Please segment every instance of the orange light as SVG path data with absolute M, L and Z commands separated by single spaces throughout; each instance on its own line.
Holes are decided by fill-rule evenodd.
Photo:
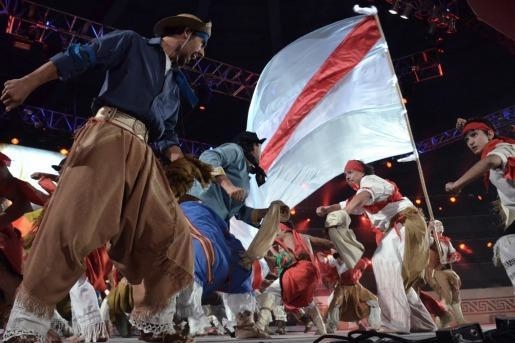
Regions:
M 488 249 L 489 248 L 492 248 L 493 244 L 490 240 L 487 244 Z
M 18 145 L 20 142 L 18 138 L 17 137 L 13 137 L 11 140 L 11 144 L 16 145 Z
M 450 202 L 452 203 L 456 203 L 457 199 L 457 198 L 453 196 L 449 198 Z
M 464 253 L 468 254 L 472 254 L 473 252 L 473 250 L 468 246 L 464 243 L 460 243 L 458 246 L 459 249 Z
M 68 155 L 69 151 L 65 148 L 61 148 L 59 151 L 61 155 L 66 156 Z
M 388 168 L 392 168 L 393 165 L 391 161 L 387 161 L 386 163 L 386 167 Z
M 200 105 L 199 108 L 200 111 L 202 111 L 206 110 L 206 107 L 204 105 Z
M 423 202 L 419 199 L 416 199 L 415 202 L 418 206 L 419 205 Z
M 403 104 L 407 104 L 408 102 L 407 98 L 402 98 L 402 100 Z
M 290 211 L 291 216 L 292 215 L 295 215 L 296 213 L 296 211 L 293 207 Z

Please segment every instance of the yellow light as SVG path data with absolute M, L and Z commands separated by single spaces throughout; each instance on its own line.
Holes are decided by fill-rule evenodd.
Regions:
M 59 151 L 61 155 L 66 156 L 68 155 L 69 151 L 65 148 L 61 148 Z
M 387 161 L 386 163 L 386 167 L 388 168 L 392 168 L 393 165 L 391 161 Z
M 456 197 L 452 196 L 453 197 L 449 197 L 451 198 L 449 199 L 451 203 L 456 203 L 457 199 Z
M 416 199 L 415 202 L 418 206 L 419 205 L 423 202 L 419 199 Z
M 18 138 L 17 137 L 13 137 L 11 140 L 11 144 L 16 145 L 18 145 L 20 142 Z
M 465 250 L 466 246 L 464 243 L 460 243 L 458 246 L 460 250 Z

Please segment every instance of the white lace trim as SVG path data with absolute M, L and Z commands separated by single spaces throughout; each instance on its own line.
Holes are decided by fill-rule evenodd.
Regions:
M 102 323 L 96 323 L 83 328 L 81 328 L 81 336 L 84 338 L 85 342 L 97 342 L 97 339 L 102 338 L 109 338 L 109 334 L 108 333 L 107 328 L 104 322 L 100 322 Z
M 38 316 L 25 308 L 21 302 L 20 297 L 20 292 L 19 292 L 14 302 L 8 322 L 3 336 L 3 340 L 6 341 L 14 337 L 27 336 L 35 336 L 39 341 L 44 342 L 48 331 L 50 328 L 50 318 L 46 318 L 43 316 Z
M 54 309 L 54 314 L 51 321 L 51 328 L 55 330 L 60 336 L 68 337 L 72 335 L 73 335 L 73 330 L 72 328 L 66 320 L 55 310 Z
M 203 291 L 202 285 L 195 281 L 189 286 L 182 290 L 178 295 L 177 300 L 176 313 L 179 318 L 187 318 L 193 316 L 198 317 L 203 312 L 201 302 Z
M 157 313 L 151 314 L 150 311 L 134 309 L 131 314 L 129 319 L 130 323 L 138 329 L 141 330 L 145 333 L 162 334 L 172 334 L 176 333 L 174 326 L 173 319 L 176 309 L 176 296 L 172 296 L 166 308 Z
M 221 293 L 224 304 L 226 309 L 226 313 L 229 320 L 231 323 L 233 318 L 235 319 L 237 314 L 242 312 L 249 311 L 253 313 L 256 309 L 256 299 L 254 293 L 250 292 L 246 293 L 233 294 L 227 293 Z M 227 312 L 231 312 L 232 318 L 230 318 Z

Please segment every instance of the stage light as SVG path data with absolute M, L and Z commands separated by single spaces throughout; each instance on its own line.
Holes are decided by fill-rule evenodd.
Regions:
M 296 211 L 293 207 L 290 211 L 290 215 L 295 215 L 296 213 Z
M 200 105 L 199 108 L 200 111 L 205 111 L 206 110 L 206 106 L 202 105 Z
M 61 155 L 66 156 L 68 155 L 69 151 L 65 148 L 61 148 L 59 151 Z
M 392 168 L 393 164 L 391 161 L 387 161 L 386 163 L 386 167 L 388 168 Z
M 403 96 L 402 101 L 404 105 L 405 103 L 405 106 L 408 102 L 407 98 L 404 98 Z
M 449 199 L 450 202 L 452 203 L 456 203 L 457 202 L 457 198 L 453 196 L 452 195 Z
M 480 195 L 477 195 L 477 199 L 480 201 L 484 200 L 482 199 L 484 198 Z
M 20 142 L 18 138 L 17 137 L 13 137 L 10 142 L 12 143 L 10 144 L 17 145 L 20 143 Z
M 311 220 L 312 219 L 308 218 L 305 220 L 309 223 Z
M 413 9 L 413 5 L 407 3 L 404 8 L 403 13 L 399 16 L 403 19 L 409 19 L 409 17 Z
M 443 207 L 441 206 L 439 206 L 438 209 L 439 211 L 443 211 Z
M 458 246 L 459 250 L 460 250 L 464 253 L 469 254 L 469 255 L 473 253 L 472 249 L 466 244 L 464 243 L 460 243 Z
M 492 248 L 493 244 L 490 240 L 489 243 L 488 241 L 486 246 L 488 247 L 486 248 Z
M 416 199 L 415 202 L 418 206 L 419 205 L 423 202 L 419 199 Z
M 398 14 L 401 5 L 401 1 L 399 0 L 397 0 L 394 4 L 389 10 L 389 14 L 390 13 L 394 15 Z

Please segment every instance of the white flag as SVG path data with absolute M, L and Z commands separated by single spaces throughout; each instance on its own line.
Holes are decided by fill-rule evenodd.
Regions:
M 367 163 L 388 157 L 413 152 L 401 97 L 397 87 L 397 79 L 389 60 L 388 48 L 375 16 L 356 16 L 334 23 L 303 36 L 280 51 L 267 65 L 261 74 L 254 92 L 248 115 L 247 130 L 256 132 L 259 137 L 267 138 L 263 145 L 261 164 L 268 174 L 267 182 L 258 189 L 265 195 L 248 199 L 247 204 L 254 207 L 267 207 L 272 200 L 281 199 L 292 208 L 328 181 L 343 172 L 344 164 L 350 159 L 360 159 Z

